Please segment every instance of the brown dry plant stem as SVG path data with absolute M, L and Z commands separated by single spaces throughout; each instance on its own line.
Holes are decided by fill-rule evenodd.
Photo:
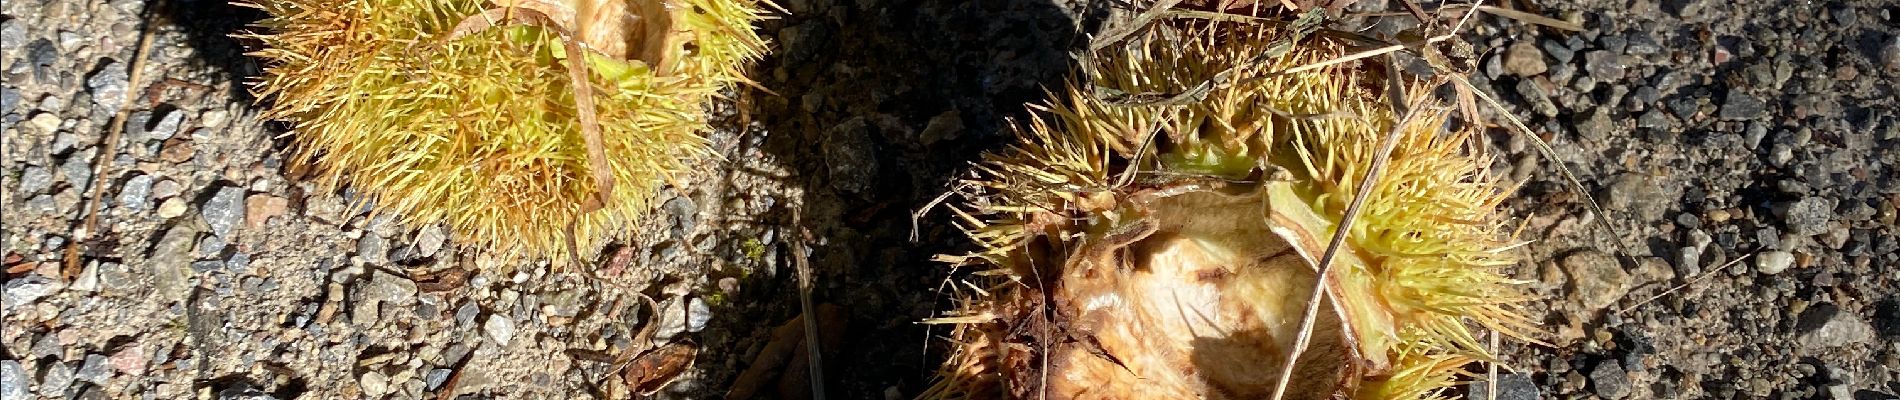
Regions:
M 813 276 L 807 255 L 807 245 L 811 240 L 810 232 L 804 229 L 801 212 L 793 210 L 794 227 L 798 232 L 795 236 L 793 251 L 793 258 L 798 273 L 799 299 L 802 313 L 807 317 L 802 318 L 805 331 L 805 341 L 809 355 L 810 382 L 814 400 L 825 400 L 825 394 L 820 341 L 820 333 L 816 319 L 818 310 L 814 307 L 811 297 L 813 289 Z
M 443 41 L 450 41 L 482 30 L 509 25 L 531 25 L 557 33 L 565 55 L 571 62 L 566 63 L 586 153 L 597 189 L 596 197 L 582 201 L 580 215 L 590 214 L 603 208 L 611 201 L 615 181 L 606 157 L 591 84 L 588 79 L 589 70 L 584 61 L 586 54 L 575 32 L 559 24 L 542 12 L 532 9 L 509 6 L 502 8 L 485 10 L 464 19 Z M 586 261 L 580 252 L 575 233 L 580 220 L 576 219 L 565 227 L 567 249 L 576 268 L 581 270 Z
M 74 232 L 74 238 L 65 250 L 61 279 L 71 282 L 80 272 L 80 249 L 97 228 L 98 216 L 111 163 L 115 157 L 120 139 L 141 85 L 144 65 L 148 59 L 155 32 L 156 15 L 168 6 L 167 0 L 158 0 L 146 9 L 146 16 L 135 54 L 128 66 L 128 81 L 121 107 L 109 122 L 109 131 L 102 144 L 103 150 L 94 161 L 93 169 L 84 220 L 80 228 Z
M 1394 123 L 1388 134 L 1381 138 L 1378 152 L 1374 154 L 1372 161 L 1334 231 L 1324 252 L 1318 262 L 1315 282 L 1311 294 L 1307 300 L 1306 306 L 1294 345 L 1281 368 L 1273 399 L 1278 400 L 1283 399 L 1298 361 L 1310 344 L 1310 339 L 1323 297 L 1329 295 L 1328 277 L 1338 252 L 1345 244 L 1346 239 L 1365 201 L 1373 191 L 1393 149 L 1397 145 L 1398 139 L 1416 116 L 1415 107 L 1406 107 L 1406 111 L 1398 121 Z

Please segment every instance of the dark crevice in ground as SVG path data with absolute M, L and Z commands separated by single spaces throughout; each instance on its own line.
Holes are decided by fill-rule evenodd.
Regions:
M 943 192 L 982 152 L 1010 144 L 1009 121 L 1027 116 L 1027 105 L 1042 101 L 1046 89 L 1057 89 L 1077 66 L 1074 58 L 1107 14 L 1101 5 L 1054 4 L 1047 0 L 915 0 L 911 1 L 781 2 L 793 14 L 765 24 L 761 31 L 775 32 L 773 53 L 756 69 L 755 80 L 776 94 L 755 94 L 749 106 L 770 135 L 764 138 L 763 151 L 796 168 L 794 176 L 805 197 L 785 203 L 804 219 L 794 225 L 793 210 L 782 209 L 769 224 L 808 229 L 815 240 L 809 258 L 817 278 L 814 302 L 843 305 L 851 319 L 843 347 L 827 354 L 829 392 L 837 398 L 884 398 L 887 388 L 902 393 L 920 393 L 944 355 L 925 351 L 943 347 L 918 321 L 933 316 L 948 303 L 937 292 L 947 267 L 929 260 L 934 253 L 963 250 L 961 237 L 941 210 L 921 220 L 920 241 L 911 242 L 911 212 Z M 782 277 L 752 312 L 718 313 L 710 328 L 772 326 L 798 315 L 796 280 Z M 745 349 L 714 344 L 701 360 L 723 360 Z M 784 251 L 778 276 L 792 276 L 792 251 Z

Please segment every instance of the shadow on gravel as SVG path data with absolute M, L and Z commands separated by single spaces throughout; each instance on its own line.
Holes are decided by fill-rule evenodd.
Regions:
M 254 58 L 245 55 L 247 44 L 231 35 L 250 32 L 255 29 L 252 25 L 267 16 L 257 9 L 234 5 L 226 0 L 170 0 L 164 8 L 157 11 L 163 13 L 163 22 L 175 26 L 187 36 L 187 44 L 194 49 L 194 66 L 212 68 L 220 74 L 215 80 L 226 84 L 230 97 L 248 107 L 257 99 L 248 91 L 247 84 L 261 74 L 261 67 Z
M 908 397 L 923 391 L 943 356 L 943 327 L 930 331 L 918 321 L 934 316 L 950 304 L 938 291 L 949 268 L 929 260 L 933 254 L 968 249 L 942 209 L 923 217 L 917 242 L 911 242 L 911 213 L 937 196 L 984 151 L 1011 144 L 1007 121 L 1028 116 L 1028 105 L 1042 101 L 1046 90 L 1058 90 L 1077 65 L 1078 55 L 1107 15 L 1106 1 L 1087 0 L 779 0 L 792 14 L 766 23 L 762 30 L 772 41 L 773 51 L 754 72 L 754 79 L 777 95 L 753 92 L 748 111 L 769 131 L 761 149 L 793 168 L 804 197 L 779 207 L 801 207 L 802 225 L 815 238 L 809 259 L 815 273 L 814 302 L 843 305 L 849 320 L 842 347 L 826 351 L 825 385 L 832 398 L 886 398 L 887 393 Z M 715 310 L 708 331 L 730 332 L 733 343 L 707 343 L 699 361 L 714 372 L 709 384 L 723 389 L 730 381 L 719 368 L 746 368 L 747 332 L 762 332 L 800 313 L 790 246 L 783 248 L 774 283 L 756 274 L 744 286 L 758 289 L 736 304 L 740 310 Z M 759 223 L 796 228 L 789 209 Z M 799 386 L 784 394 L 801 398 Z

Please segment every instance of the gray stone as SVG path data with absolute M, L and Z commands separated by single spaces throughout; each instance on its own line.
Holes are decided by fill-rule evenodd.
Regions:
M 151 199 L 167 199 L 183 193 L 183 186 L 174 180 L 168 179 L 162 179 L 152 185 Z
M 86 79 L 86 85 L 92 96 L 92 101 L 109 113 L 116 113 L 124 106 L 126 99 L 126 87 L 129 77 L 125 64 L 115 60 L 107 60 L 105 64 L 101 66 Z
M 107 380 L 112 374 L 110 368 L 108 357 L 97 354 L 87 354 L 80 367 L 75 375 L 75 379 L 79 381 L 91 383 L 95 385 L 105 385 Z
M 453 371 L 448 369 L 437 368 L 431 370 L 425 374 L 425 389 L 431 391 L 435 390 L 445 383 Z
M 1538 387 L 1530 375 L 1525 373 L 1503 373 L 1498 375 L 1495 384 L 1497 392 L 1494 398 L 1491 393 L 1492 382 L 1488 382 L 1481 379 L 1467 383 L 1468 395 L 1464 398 L 1472 400 L 1538 400 L 1540 396 Z
M 1777 144 L 1772 147 L 1770 155 L 1770 163 L 1778 167 L 1787 167 L 1794 158 L 1794 147 L 1787 144 Z
M 939 114 L 928 121 L 925 128 L 919 134 L 919 139 L 923 144 L 928 145 L 945 140 L 957 139 L 965 128 L 960 111 L 953 109 Z
M 1744 121 L 1749 120 L 1756 120 L 1766 117 L 1767 111 L 1767 104 L 1762 100 L 1752 96 L 1740 90 L 1731 90 L 1725 98 L 1718 113 L 1719 118 L 1726 120 Z
M 1587 116 L 1575 122 L 1577 131 L 1582 136 L 1587 139 L 1594 141 L 1600 141 L 1605 140 L 1612 136 L 1615 132 L 1615 126 L 1609 113 L 1601 108 Z
M 1794 255 L 1786 251 L 1768 251 L 1760 254 L 1757 260 L 1757 271 L 1764 274 L 1772 275 L 1780 273 L 1788 269 L 1795 261 Z
M 4 21 L 0 21 L 0 49 L 9 53 L 18 51 L 28 38 L 26 23 L 18 18 L 10 18 Z
M 1781 233 L 1772 226 L 1764 226 L 1755 231 L 1757 242 L 1762 249 L 1775 250 L 1782 249 L 1780 238 Z
M 120 206 L 134 212 L 147 210 L 150 206 L 149 198 L 155 179 L 150 175 L 140 173 L 125 181 L 119 192 L 117 200 Z
M 1626 67 L 1620 54 L 1604 50 L 1590 51 L 1584 54 L 1585 62 L 1585 70 L 1588 74 L 1587 76 L 1599 81 L 1617 81 L 1623 79 Z
M 1625 53 L 1636 55 L 1648 55 L 1660 53 L 1663 50 L 1661 44 L 1656 41 L 1656 39 L 1647 32 L 1641 31 L 1632 31 L 1624 36 L 1626 44 Z
M 442 363 L 439 365 L 455 365 L 459 363 L 473 350 L 468 346 L 462 343 L 454 343 L 445 348 L 442 353 Z
M 28 389 L 30 384 L 28 375 L 24 367 L 17 360 L 0 360 L 0 398 L 9 399 L 27 399 L 32 394 Z
M 1807 197 L 1791 203 L 1787 203 L 1777 208 L 1783 219 L 1784 224 L 1790 233 L 1801 236 L 1811 236 L 1826 232 L 1828 228 L 1828 222 L 1833 218 L 1834 202 L 1829 199 L 1821 197 Z
M 1571 86 L 1572 89 L 1579 93 L 1588 93 L 1594 91 L 1600 81 L 1590 76 L 1579 76 L 1573 79 Z
M 63 347 L 60 343 L 58 337 L 57 332 L 50 332 L 41 336 L 32 346 L 30 350 L 34 358 L 63 358 L 64 352 Z
M 55 234 L 49 234 L 44 236 L 42 247 L 43 251 L 52 252 L 61 249 L 66 245 L 67 239 L 66 237 Z
M 707 304 L 700 297 L 693 297 L 687 304 L 686 332 L 699 332 L 703 330 L 712 317 L 711 312 Z
M 1801 314 L 1796 322 L 1797 340 L 1801 346 L 1817 350 L 1843 347 L 1855 344 L 1872 344 L 1877 334 L 1874 327 L 1858 315 L 1842 310 L 1833 303 L 1820 303 L 1810 307 Z
M 1598 364 L 1589 374 L 1589 379 L 1594 393 L 1603 398 L 1612 400 L 1626 398 L 1632 393 L 1630 378 L 1617 360 L 1607 360 Z
M 42 193 L 52 185 L 54 177 L 51 171 L 47 168 L 40 166 L 27 166 L 23 172 L 19 179 L 19 193 L 23 196 L 30 196 Z
M 447 239 L 446 230 L 441 225 L 431 224 L 420 229 L 416 237 L 415 242 L 416 251 L 420 257 L 432 257 L 442 248 Z
M 61 174 L 69 184 L 79 188 L 89 188 L 93 173 L 92 157 L 95 152 L 89 149 L 76 152 L 62 162 L 60 166 Z
M 31 304 L 40 299 L 54 294 L 63 289 L 64 285 L 57 281 L 35 274 L 32 274 L 6 282 L 3 297 L 5 307 L 10 310 L 16 310 L 20 307 Z
M 1569 64 L 1574 58 L 1575 54 L 1575 50 L 1560 41 L 1547 39 L 1540 42 L 1540 48 L 1558 64 Z
M 217 400 L 277 400 L 276 398 L 268 394 L 249 384 L 243 383 L 239 383 L 230 387 L 224 389 L 217 392 L 216 397 Z
M 383 309 L 412 306 L 415 302 L 418 290 L 413 281 L 377 269 L 369 273 L 369 277 L 359 285 L 354 297 L 351 316 L 354 323 L 367 326 L 381 320 Z M 391 316 L 403 314 L 391 312 Z
M 225 185 L 215 188 L 212 196 L 201 206 L 200 214 L 205 223 L 210 227 L 213 233 L 227 241 L 233 238 L 232 230 L 241 224 L 244 216 L 244 205 L 245 189 L 235 186 Z
M 674 237 L 683 239 L 697 228 L 698 205 L 689 198 L 681 196 L 672 198 L 664 203 L 663 207 L 672 222 L 673 233 Z
M 878 175 L 879 164 L 875 155 L 875 146 L 871 140 L 873 127 L 864 117 L 855 117 L 825 131 L 823 145 L 823 153 L 831 180 L 831 187 L 844 193 L 864 194 L 872 188 Z
M 490 316 L 483 324 L 483 331 L 490 339 L 502 346 L 507 346 L 515 333 L 514 324 L 512 320 L 502 315 L 495 314 Z
M 1686 279 L 1699 275 L 1701 272 L 1701 257 L 1702 251 L 1693 246 L 1683 246 L 1678 248 L 1678 262 L 1674 265 L 1676 274 Z
M 1637 120 L 1637 125 L 1640 128 L 1653 129 L 1666 129 L 1670 128 L 1670 120 L 1666 113 L 1659 109 L 1652 108 L 1648 111 L 1643 113 Z
M 454 316 L 457 326 L 470 326 L 473 322 L 475 318 L 479 316 L 481 309 L 474 301 L 466 301 L 459 306 Z
M 1545 62 L 1543 52 L 1534 44 L 1530 41 L 1519 41 L 1508 49 L 1504 55 L 1503 66 L 1504 72 L 1526 78 L 1544 73 L 1548 70 L 1548 66 Z
M 154 281 L 159 293 L 168 299 L 183 299 L 190 289 L 189 275 L 184 271 L 196 258 L 191 251 L 199 233 L 192 224 L 176 224 L 161 235 L 157 245 L 152 249 L 145 263 L 154 275 Z
M 250 254 L 243 252 L 235 252 L 224 263 L 227 270 L 240 272 L 247 270 L 252 260 Z
M 145 130 L 144 139 L 149 140 L 164 140 L 172 138 L 179 130 L 183 122 L 184 116 L 184 112 L 175 109 L 163 108 L 159 111 L 165 114 L 153 116 L 157 122 L 151 125 L 149 129 Z
M 358 239 L 357 246 L 357 255 L 362 258 L 363 262 L 372 265 L 381 265 L 388 264 L 388 258 L 389 252 L 386 241 L 382 237 L 372 234 L 367 234 Z
M 227 247 L 225 241 L 215 236 L 205 236 L 199 242 L 197 248 L 197 256 L 201 259 L 219 259 Z
M 1588 310 L 1603 310 L 1626 295 L 1632 284 L 1632 279 L 1629 273 L 1623 270 L 1617 259 L 1610 255 L 1596 250 L 1583 250 L 1564 256 L 1559 262 L 1559 267 L 1565 272 L 1569 279 L 1572 297 Z
M 74 380 L 75 372 L 69 364 L 64 362 L 53 362 L 45 367 L 38 390 L 41 395 L 47 397 L 62 397 Z
M 123 264 L 115 263 L 99 263 L 97 269 L 97 285 L 109 288 L 124 288 L 129 287 L 135 283 L 130 273 Z
M 1633 212 L 1645 220 L 1656 220 L 1661 218 L 1673 201 L 1666 198 L 1660 186 L 1652 179 L 1644 175 L 1633 173 L 1625 173 L 1615 177 L 1602 191 L 1597 197 L 1604 201 L 1603 206 L 1606 210 Z
M 1528 102 L 1532 110 L 1541 115 L 1548 117 L 1555 116 L 1559 111 L 1557 107 L 1550 98 L 1546 90 L 1539 84 L 1533 80 L 1529 79 L 1521 79 L 1516 86 L 1517 92 Z

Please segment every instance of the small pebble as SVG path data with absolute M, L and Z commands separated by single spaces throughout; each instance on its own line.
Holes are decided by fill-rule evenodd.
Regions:
M 211 227 L 212 233 L 228 240 L 232 238 L 233 229 L 237 227 L 242 220 L 244 214 L 243 205 L 245 190 L 240 187 L 226 185 L 215 188 L 212 196 L 201 206 L 200 213 L 203 220 Z
M 1739 121 L 1756 120 L 1766 116 L 1768 106 L 1765 102 L 1740 90 L 1731 90 L 1723 102 L 1718 115 L 1723 120 Z
M 17 360 L 0 360 L 0 398 L 9 399 L 27 399 L 31 394 L 28 390 L 30 378 L 23 366 Z
M 155 179 L 151 175 L 137 174 L 126 181 L 120 190 L 117 200 L 120 206 L 131 211 L 144 211 L 149 208 L 150 204 L 149 200 Z
M 389 381 L 387 377 L 381 373 L 376 371 L 369 371 L 360 377 L 358 381 L 365 394 L 372 396 L 379 397 L 387 393 Z
M 1631 393 L 1631 385 L 1630 378 L 1617 360 L 1607 360 L 1598 364 L 1589 374 L 1589 379 L 1593 392 L 1602 398 L 1614 400 L 1628 397 Z
M 513 321 L 501 315 L 491 315 L 483 325 L 483 330 L 491 340 L 502 346 L 506 347 L 515 334 Z
M 161 218 L 166 219 L 174 218 L 182 215 L 187 211 L 188 207 L 183 199 L 176 197 L 165 200 L 158 209 L 157 215 Z
M 39 166 L 27 166 L 24 170 L 18 181 L 19 189 L 19 193 L 23 195 L 28 196 L 39 194 L 50 188 L 54 181 L 54 176 L 50 169 Z
M 74 380 L 74 370 L 68 363 L 55 361 L 45 367 L 38 390 L 42 396 L 53 397 L 63 396 Z
M 91 383 L 97 385 L 104 385 L 111 374 L 108 363 L 108 358 L 102 355 L 94 354 L 87 354 L 75 376 L 78 381 Z
M 175 135 L 179 130 L 184 118 L 184 113 L 175 109 L 160 108 L 164 114 L 156 116 L 156 122 L 152 124 L 150 128 L 145 131 L 145 140 L 164 140 L 169 139 Z
M 448 369 L 437 368 L 429 371 L 425 376 L 425 390 L 435 390 L 445 383 L 453 371 Z
M 1794 255 L 1786 251 L 1771 251 L 1762 253 L 1757 260 L 1757 271 L 1764 274 L 1771 275 L 1777 274 L 1786 270 L 1793 265 L 1795 259 Z
M 1832 219 L 1835 207 L 1832 200 L 1822 197 L 1807 197 L 1795 202 L 1786 204 L 1781 208 L 1784 222 L 1790 233 L 1801 236 L 1810 236 L 1825 233 L 1828 229 L 1828 223 Z
M 1490 390 L 1494 383 L 1480 379 L 1474 380 L 1466 385 L 1469 394 L 1465 397 L 1466 399 L 1527 400 L 1536 400 L 1540 399 L 1539 389 L 1531 375 L 1524 373 L 1502 373 L 1497 376 L 1495 383 L 1497 390 L 1494 398 Z
M 106 113 L 116 113 L 122 108 L 126 100 L 126 85 L 129 79 L 125 64 L 116 60 L 108 59 L 105 65 L 101 66 L 86 79 L 86 85 L 92 96 L 93 103 L 104 109 Z
M 0 294 L 0 298 L 4 298 L 3 304 L 9 309 L 15 309 L 35 302 L 42 298 L 55 294 L 64 288 L 63 284 L 58 281 L 50 279 L 40 275 L 34 274 L 7 281 L 4 286 L 4 293 Z

